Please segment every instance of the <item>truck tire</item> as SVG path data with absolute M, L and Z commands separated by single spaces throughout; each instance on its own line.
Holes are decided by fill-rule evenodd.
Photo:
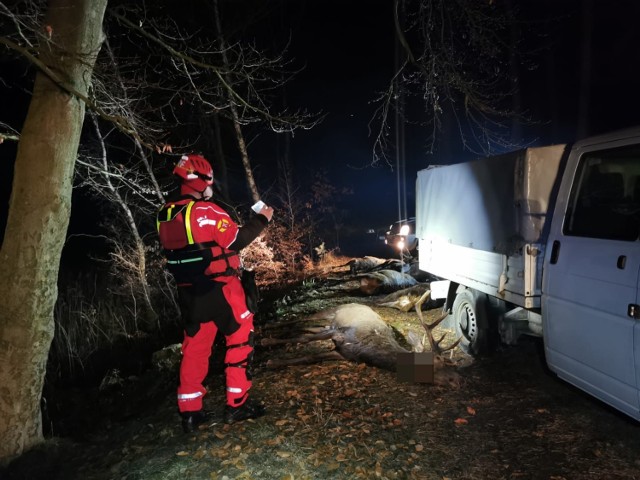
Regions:
M 487 304 L 487 295 L 472 289 L 467 289 L 458 293 L 455 298 L 452 309 L 453 325 L 456 331 L 456 338 L 461 337 L 459 345 L 464 352 L 470 355 L 480 355 L 489 353 L 490 349 L 490 329 Z

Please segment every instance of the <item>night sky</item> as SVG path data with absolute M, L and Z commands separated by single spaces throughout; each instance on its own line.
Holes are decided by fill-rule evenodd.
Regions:
M 295 83 L 292 99 L 328 113 L 326 120 L 312 131 L 299 133 L 293 145 L 293 155 L 305 165 L 329 165 L 332 170 L 340 173 L 339 180 L 354 186 L 353 207 L 358 213 L 357 218 L 375 227 L 387 225 L 397 218 L 396 173 L 388 166 L 361 168 L 371 163 L 373 142 L 368 129 L 375 106 L 372 102 L 387 85 L 394 66 L 394 38 L 391 1 L 348 1 L 305 1 L 291 16 L 295 58 L 305 60 L 307 67 Z M 584 35 L 579 1 L 544 0 L 533 2 L 512 2 L 519 13 L 520 48 L 527 56 L 521 60 L 519 71 L 524 112 L 531 121 L 523 126 L 522 145 L 541 145 L 578 141 L 578 93 L 580 81 L 580 58 Z M 594 1 L 594 13 L 590 30 L 592 46 L 588 136 L 639 124 L 640 96 L 637 86 L 640 75 L 640 33 L 634 24 L 640 16 L 640 2 L 629 0 L 616 2 Z M 456 163 L 478 156 L 453 148 L 455 155 L 449 156 L 437 151 L 432 155 L 427 153 L 424 133 L 418 125 L 407 129 L 406 188 L 411 206 L 416 171 L 432 164 Z M 365 4 L 369 7 L 365 15 L 361 5 Z
M 332 0 L 289 0 L 278 3 L 271 16 L 264 19 L 263 32 L 273 32 L 273 39 L 285 39 L 291 34 L 290 53 L 296 66 L 305 68 L 286 89 L 288 103 L 327 114 L 325 121 L 313 130 L 297 132 L 291 145 L 291 158 L 297 175 L 305 176 L 321 167 L 337 185 L 352 188 L 354 193 L 347 199 L 350 221 L 362 228 L 387 226 L 398 218 L 396 172 L 386 164 L 371 168 L 373 141 L 368 129 L 375 107 L 372 102 L 388 83 L 394 67 L 394 33 L 391 1 L 365 0 L 336 1 Z M 523 108 L 532 122 L 523 126 L 523 142 L 533 145 L 573 142 L 577 140 L 578 94 L 580 79 L 580 54 L 584 39 L 579 0 L 512 1 L 512 5 L 520 12 L 521 49 L 529 54 L 519 69 Z M 615 1 L 593 0 L 594 12 L 591 29 L 592 53 L 589 122 L 588 134 L 596 134 L 639 124 L 640 98 L 637 87 L 640 71 L 640 33 L 635 24 L 640 15 L 640 2 L 633 0 Z M 441 150 L 432 155 L 427 153 L 423 133 L 418 125 L 406 129 L 406 185 L 409 206 L 413 203 L 413 190 L 417 170 L 432 164 L 454 163 L 476 157 L 453 148 L 454 155 L 444 155 Z M 7 204 L 11 160 L 15 153 L 15 147 L 0 145 L 0 174 L 3 178 L 0 202 Z M 257 143 L 250 153 L 258 165 L 274 158 L 274 142 Z M 10 111 L 8 100 L 16 92 L 0 85 L 0 93 L 4 108 L 0 112 L 4 121 L 15 122 L 23 113 Z M 4 62 L 0 74 L 5 80 L 8 73 Z M 455 146 L 455 138 L 448 141 Z

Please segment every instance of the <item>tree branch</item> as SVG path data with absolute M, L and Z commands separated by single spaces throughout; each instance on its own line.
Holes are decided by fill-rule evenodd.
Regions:
M 123 117 L 111 115 L 107 113 L 88 97 L 66 82 L 54 71 L 27 49 L 4 37 L 0 37 L 0 43 L 19 53 L 33 64 L 53 82 L 65 92 L 83 101 L 87 107 L 105 120 L 114 124 L 119 131 L 133 137 L 148 148 L 153 150 L 158 147 L 149 144 L 139 137 L 137 133 L 128 123 Z
M 312 120 L 309 115 L 295 114 L 290 118 L 274 115 L 266 109 L 253 104 L 241 95 L 232 85 L 228 78 L 232 74 L 238 75 L 238 72 L 230 68 L 228 61 L 221 67 L 198 59 L 184 52 L 179 51 L 155 35 L 129 20 L 121 14 L 110 11 L 110 15 L 168 52 L 174 57 L 179 59 L 184 63 L 212 72 L 228 94 L 229 98 L 245 109 L 267 120 L 272 130 L 277 132 L 290 131 L 296 128 L 309 129 L 316 125 L 321 119 Z M 252 85 L 252 78 L 250 74 L 244 73 L 239 74 L 247 83 L 258 99 L 258 103 L 264 104 Z M 263 62 L 254 65 L 244 62 L 241 65 L 241 69 L 261 66 Z M 227 51 L 223 48 L 220 54 L 226 58 Z M 284 129 L 280 126 L 285 124 L 288 128 Z M 202 97 L 197 93 L 202 102 Z M 192 80 L 187 72 L 190 81 Z

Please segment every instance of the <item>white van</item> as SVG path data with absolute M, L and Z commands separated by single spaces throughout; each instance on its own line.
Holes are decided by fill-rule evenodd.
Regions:
M 639 293 L 640 257 L 640 127 L 584 140 L 571 147 L 560 145 L 528 149 L 466 163 L 426 169 L 419 172 L 417 182 L 416 233 L 420 243 L 420 269 L 444 279 L 445 285 L 434 285 L 434 293 L 443 287 L 453 324 L 463 338 L 461 345 L 472 354 L 489 350 L 495 338 L 513 345 L 521 334 L 543 336 L 548 366 L 562 378 L 640 421 L 640 302 Z

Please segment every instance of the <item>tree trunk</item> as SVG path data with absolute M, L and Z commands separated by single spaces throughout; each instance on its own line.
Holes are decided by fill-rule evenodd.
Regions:
M 260 201 L 260 197 L 255 180 L 246 144 L 242 130 L 238 110 L 232 95 L 228 93 L 234 128 L 243 166 L 245 171 L 248 188 L 254 202 Z M 222 54 L 223 64 L 226 67 L 230 64 L 226 52 L 226 43 L 223 36 L 217 0 L 214 0 L 214 6 L 215 18 L 219 42 Z
M 215 163 L 214 176 L 216 184 L 224 201 L 227 203 L 231 202 L 228 185 L 228 178 L 226 160 L 222 146 L 222 135 L 220 117 L 219 112 L 215 112 L 209 117 L 204 117 L 203 122 L 206 122 L 207 134 L 206 136 L 207 148 L 209 152 L 214 152 Z
M 150 289 L 147 278 L 145 245 L 136 223 L 133 212 L 125 199 L 121 196 L 119 191 L 112 183 L 109 174 L 109 167 L 107 159 L 107 148 L 97 118 L 91 113 L 91 118 L 99 145 L 100 145 L 103 177 L 107 190 L 117 206 L 122 212 L 135 246 L 135 253 L 132 253 L 132 263 L 136 266 L 126 274 L 137 278 L 136 284 L 140 286 L 143 302 L 143 317 L 146 323 L 157 321 L 158 317 L 152 305 Z M 165 201 L 142 145 L 136 138 L 135 145 L 146 168 L 147 173 L 153 184 L 160 203 Z M 126 246 L 126 239 L 119 236 L 113 240 L 116 246 L 116 257 L 121 256 L 123 264 L 127 264 L 125 256 Z M 132 291 L 133 297 L 136 301 L 136 293 Z
M 585 138 L 590 132 L 590 122 L 589 118 L 591 94 L 592 66 L 592 32 L 594 21 L 594 4 L 593 0 L 588 0 L 581 3 L 582 13 L 581 50 L 580 55 L 581 59 L 580 72 L 580 76 L 577 128 L 576 137 L 577 140 Z
M 4 294 L 0 318 L 0 461 L 1 465 L 43 440 L 40 403 L 45 374 L 47 358 L 54 331 L 53 311 L 57 296 L 57 279 L 62 248 L 64 243 L 70 215 L 73 171 L 84 117 L 85 105 L 77 96 L 69 94 L 70 89 L 81 95 L 87 94 L 94 63 L 102 41 L 102 22 L 107 0 L 50 0 L 44 31 L 51 32 L 51 41 L 41 45 L 40 60 L 56 73 L 61 86 L 42 73 L 37 73 L 32 98 L 19 143 L 4 242 L 0 251 L 0 290 Z
M 237 110 L 237 108 L 232 103 L 231 108 L 233 118 L 234 128 L 236 133 L 236 137 L 241 155 L 242 162 L 245 172 L 248 188 L 254 202 L 260 201 L 260 195 L 258 191 L 250 161 L 246 144 L 242 131 Z
M 511 142 L 512 146 L 517 146 L 523 144 L 523 131 L 520 117 L 522 110 L 522 94 L 520 86 L 520 74 L 518 50 L 518 40 L 519 34 L 511 0 L 506 0 L 505 6 L 508 17 L 509 35 L 510 44 L 509 47 L 509 77 L 512 93 L 512 109 Z

